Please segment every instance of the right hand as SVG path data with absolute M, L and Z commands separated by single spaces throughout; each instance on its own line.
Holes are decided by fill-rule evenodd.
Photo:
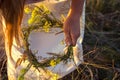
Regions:
M 80 18 L 75 16 L 76 15 L 69 15 L 66 19 L 63 26 L 65 37 L 65 42 L 67 46 L 72 45 L 70 46 L 75 46 L 78 38 L 79 38 L 80 34 Z

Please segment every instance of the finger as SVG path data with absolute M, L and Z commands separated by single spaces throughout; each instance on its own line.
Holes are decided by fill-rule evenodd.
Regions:
M 78 38 L 79 36 L 80 35 L 71 34 L 72 42 L 72 46 L 75 46 Z
M 72 44 L 72 40 L 69 32 L 65 32 L 65 42 L 67 46 L 70 46 Z
M 72 46 L 75 46 L 77 41 L 77 37 L 76 36 L 72 36 Z

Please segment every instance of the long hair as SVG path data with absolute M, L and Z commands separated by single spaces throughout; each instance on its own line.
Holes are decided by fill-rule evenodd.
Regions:
M 10 56 L 8 57 L 11 57 L 12 60 L 11 50 L 14 38 L 17 44 L 18 43 L 20 38 L 21 33 L 20 26 L 22 20 L 24 7 L 25 1 L 26 0 L 0 0 L 0 10 L 1 14 L 3 17 L 4 18 L 6 27 L 4 32 L 5 36 L 5 47 L 7 50 L 5 51 L 9 51 L 7 53 L 9 54 L 6 54 Z

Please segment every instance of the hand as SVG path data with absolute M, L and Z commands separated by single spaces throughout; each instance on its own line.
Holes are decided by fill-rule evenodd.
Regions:
M 65 37 L 65 42 L 68 47 L 70 45 L 75 46 L 77 41 L 77 40 L 80 35 L 80 18 L 76 16 L 72 15 L 69 15 L 66 19 L 63 26 Z

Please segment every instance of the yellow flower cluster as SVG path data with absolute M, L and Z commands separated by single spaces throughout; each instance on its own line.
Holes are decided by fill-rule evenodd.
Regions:
M 50 64 L 53 68 L 56 64 L 55 60 L 51 60 L 50 63 Z
M 60 59 L 56 59 L 55 61 L 54 59 L 50 61 L 50 65 L 54 67 L 56 65 L 60 62 Z
M 46 21 L 43 27 L 43 28 L 45 32 L 49 32 L 50 31 L 50 27 L 51 23 L 50 23 L 47 21 Z
M 28 25 L 40 24 L 43 29 L 45 32 L 49 32 L 50 30 L 50 28 L 52 24 L 51 25 L 51 21 L 48 21 L 48 18 L 45 18 L 47 17 L 45 16 L 50 14 L 50 11 L 43 5 L 38 6 L 40 7 L 36 6 L 35 6 L 33 10 L 29 10 L 31 9 L 27 7 L 25 9 L 26 14 L 27 13 L 29 13 L 31 11 L 31 15 L 28 21 Z
M 25 7 L 24 10 L 25 13 L 28 14 L 32 11 L 31 10 L 29 7 Z
M 32 11 L 31 16 L 28 21 L 28 23 L 29 25 L 34 23 L 35 19 L 37 15 L 38 8 L 37 10 L 36 6 Z M 38 19 L 36 19 L 36 20 L 37 20 Z

